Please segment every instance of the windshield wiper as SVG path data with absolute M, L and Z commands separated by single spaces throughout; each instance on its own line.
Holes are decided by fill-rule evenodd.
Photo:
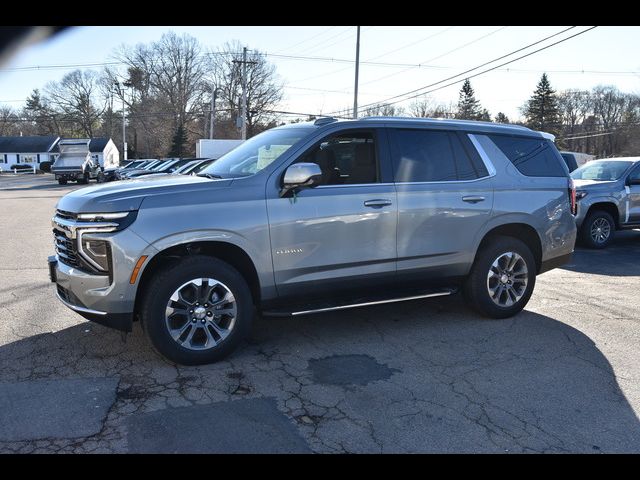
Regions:
M 223 177 L 219 175 L 208 173 L 200 173 L 195 176 L 210 178 L 211 179 L 222 179 Z

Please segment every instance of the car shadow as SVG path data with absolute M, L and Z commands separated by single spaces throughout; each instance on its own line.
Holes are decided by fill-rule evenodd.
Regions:
M 625 230 L 616 232 L 613 240 L 610 245 L 603 249 L 589 249 L 577 245 L 570 263 L 559 267 L 575 272 L 617 276 L 640 276 L 640 230 Z
M 444 299 L 406 302 L 296 318 L 257 318 L 249 339 L 227 359 L 212 365 L 197 367 L 175 366 L 154 353 L 137 323 L 125 343 L 118 332 L 86 322 L 51 333 L 37 334 L 0 346 L 0 382 L 33 380 L 39 378 L 120 377 L 115 407 L 127 401 L 153 402 L 164 399 L 168 386 L 187 381 L 206 398 L 211 398 L 225 382 L 244 382 L 241 387 L 255 397 L 291 398 L 291 375 L 297 378 L 292 385 L 308 385 L 309 402 L 326 402 L 326 395 L 336 395 L 336 388 L 342 389 L 341 413 L 354 416 L 374 427 L 380 440 L 392 451 L 509 451 L 640 452 L 640 422 L 619 386 L 611 364 L 591 339 L 578 330 L 548 316 L 526 311 L 509 320 L 493 321 L 480 318 L 461 305 L 461 299 L 456 296 Z M 339 356 L 367 355 L 394 372 L 389 378 L 363 386 L 354 378 L 353 385 L 327 386 L 316 382 L 308 369 L 313 360 Z M 357 423 L 344 421 L 327 430 L 333 442 L 348 441 Z M 322 426 L 325 419 L 312 417 Z M 132 408 L 124 414 L 136 415 Z M 283 412 L 295 421 L 290 411 Z

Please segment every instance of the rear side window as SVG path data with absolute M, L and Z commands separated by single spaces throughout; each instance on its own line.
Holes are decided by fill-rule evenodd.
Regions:
M 566 177 L 567 173 L 563 167 L 563 160 L 549 140 L 505 135 L 489 134 L 488 136 L 492 141 L 523 175 L 537 177 Z
M 396 182 L 433 182 L 467 180 L 471 180 L 487 175 L 486 170 L 480 171 L 469 155 L 468 147 L 464 146 L 459 136 L 453 132 L 437 130 L 409 129 L 390 129 L 389 133 L 391 146 L 393 154 L 394 178 Z

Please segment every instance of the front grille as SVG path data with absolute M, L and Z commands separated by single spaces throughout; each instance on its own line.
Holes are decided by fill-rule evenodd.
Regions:
M 77 249 L 77 244 L 75 240 L 67 237 L 64 232 L 55 228 L 53 229 L 55 250 L 62 262 L 70 266 L 81 268 L 81 266 Z
M 75 220 L 77 219 L 77 215 L 78 214 L 70 212 L 56 209 L 56 216 L 63 219 L 70 220 Z

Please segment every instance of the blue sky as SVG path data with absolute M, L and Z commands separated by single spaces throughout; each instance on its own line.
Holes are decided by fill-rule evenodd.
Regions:
M 54 69 L 7 71 L 17 67 L 106 62 L 113 60 L 112 53 L 119 45 L 154 41 L 165 31 L 187 32 L 200 40 L 205 47 L 216 48 L 228 41 L 237 40 L 251 49 L 273 54 L 341 59 L 355 59 L 355 27 L 346 26 L 280 27 L 182 27 L 178 26 L 120 27 L 75 27 L 46 43 L 26 48 L 0 69 L 0 102 L 19 107 L 33 88 L 42 88 L 49 80 L 58 80 L 71 69 Z M 360 60 L 404 65 L 360 65 L 360 104 L 371 103 L 439 81 L 568 28 L 560 26 L 455 26 L 407 27 L 385 26 L 362 26 Z M 599 84 L 616 85 L 621 91 L 640 93 L 640 59 L 636 53 L 640 41 L 640 27 L 601 26 L 584 34 L 495 71 L 470 79 L 479 101 L 494 115 L 500 110 L 514 120 L 521 116 L 518 109 L 531 94 L 542 72 L 547 71 L 553 87 L 559 90 L 570 88 L 588 89 Z M 286 85 L 282 110 L 324 113 L 349 107 L 353 102 L 354 67 L 352 63 L 272 57 L 267 58 L 276 65 L 278 74 Z M 457 102 L 460 83 L 431 93 L 434 102 Z M 587 28 L 577 27 L 524 53 Z M 418 68 L 410 65 L 423 64 Z

